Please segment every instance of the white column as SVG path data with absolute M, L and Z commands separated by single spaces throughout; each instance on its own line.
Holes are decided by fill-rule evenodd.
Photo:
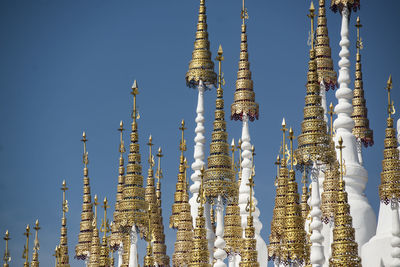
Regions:
M 352 102 L 353 92 L 349 87 L 350 81 L 350 62 L 349 58 L 350 54 L 349 48 L 350 44 L 349 35 L 349 20 L 350 12 L 345 6 L 341 12 L 342 17 L 341 32 L 341 39 L 339 44 L 341 48 L 340 53 L 338 82 L 339 86 L 335 95 L 338 101 L 335 110 L 337 117 L 334 122 L 334 126 L 336 130 L 336 142 L 338 136 L 342 136 L 344 148 L 343 151 L 343 157 L 346 168 L 346 173 L 344 176 L 349 205 L 351 206 L 350 212 L 353 219 L 353 226 L 355 229 L 355 239 L 358 244 L 359 254 L 361 254 L 361 247 L 375 234 L 376 228 L 376 216 L 364 193 L 368 179 L 368 172 L 360 163 L 357 147 L 357 142 L 355 136 L 351 133 L 355 123 L 351 117 L 353 110 Z
M 215 246 L 216 250 L 214 254 L 214 257 L 216 260 L 215 264 L 212 266 L 217 267 L 226 267 L 226 263 L 225 265 L 224 260 L 225 258 L 226 260 L 227 254 L 224 249 L 226 245 L 226 243 L 223 238 L 224 230 L 224 219 L 223 217 L 224 207 L 221 195 L 220 197 L 219 195 L 215 205 L 216 213 L 216 235 Z
M 137 244 L 138 236 L 137 238 L 137 233 L 135 225 L 133 225 L 130 234 L 130 243 L 131 241 L 130 248 L 129 265 L 127 266 L 132 267 L 138 267 L 138 263 Z
M 312 232 L 310 238 L 311 244 L 310 260 L 313 267 L 322 267 L 325 261 L 324 253 L 324 249 L 322 244 L 324 239 L 323 235 L 321 233 L 322 226 L 321 217 L 322 213 L 320 209 L 320 204 L 321 204 L 319 191 L 318 178 L 319 170 L 317 166 L 316 162 L 314 162 L 311 173 L 312 184 L 311 199 L 310 201 L 311 211 L 310 213 L 312 222 L 311 221 L 310 228 Z
M 248 213 L 246 210 L 246 206 L 250 197 L 250 189 L 248 185 L 252 170 L 252 161 L 251 163 L 252 156 L 249 129 L 248 122 L 248 118 L 246 114 L 243 114 L 242 133 L 241 140 L 242 138 L 242 143 L 241 147 L 242 151 L 242 174 L 241 183 L 239 189 L 239 202 L 242 228 L 245 229 L 247 226 L 247 219 Z M 253 202 L 255 209 L 253 215 L 255 231 L 255 238 L 257 241 L 258 261 L 261 267 L 267 267 L 268 263 L 267 248 L 265 241 L 261 238 L 260 232 L 262 228 L 262 224 L 259 219 L 260 212 L 257 206 L 257 200 L 254 196 L 255 194 L 255 190 L 253 190 Z
M 117 267 L 120 267 L 122 265 L 123 257 L 122 258 L 123 254 L 123 243 L 121 242 L 118 249 L 118 258 Z
M 399 267 L 400 265 L 400 226 L 399 213 L 398 208 L 399 206 L 398 202 L 392 202 L 391 204 L 392 216 L 392 229 L 391 250 L 391 258 L 390 262 L 389 267 Z
M 194 161 L 191 166 L 193 172 L 191 176 L 191 179 L 193 183 L 190 187 L 190 192 L 193 194 L 189 201 L 191 208 L 191 213 L 193 221 L 193 225 L 195 228 L 196 217 L 197 219 L 198 209 L 199 203 L 197 203 L 197 199 L 199 191 L 200 185 L 200 181 L 201 167 L 205 165 L 204 159 L 205 159 L 204 145 L 206 140 L 204 135 L 205 131 L 204 122 L 205 121 L 204 114 L 204 93 L 206 88 L 202 80 L 200 80 L 198 88 L 198 99 L 196 112 L 197 114 L 195 121 L 196 125 L 195 131 L 196 135 L 194 139 L 195 144 L 194 149 Z M 210 256 L 210 260 L 214 259 L 213 258 L 213 249 L 215 237 L 214 231 L 212 229 L 210 217 L 210 206 L 207 202 L 204 206 L 204 215 L 206 220 L 206 224 L 208 245 Z

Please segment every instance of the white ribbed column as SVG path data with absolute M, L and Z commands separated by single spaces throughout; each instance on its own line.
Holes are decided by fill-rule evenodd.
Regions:
M 191 176 L 191 179 L 193 183 L 190 187 L 190 192 L 193 194 L 189 201 L 191 208 L 191 213 L 193 221 L 193 225 L 195 228 L 195 222 L 197 217 L 199 204 L 197 201 L 200 185 L 200 181 L 201 167 L 205 165 L 204 158 L 205 160 L 205 149 L 204 151 L 205 140 L 206 140 L 204 135 L 205 131 L 204 122 L 205 121 L 204 114 L 204 93 L 206 89 L 204 82 L 200 80 L 198 88 L 198 99 L 196 111 L 197 115 L 195 120 L 196 124 L 195 133 L 196 135 L 194 139 L 195 144 L 194 149 L 194 161 L 191 166 L 193 172 Z M 210 260 L 214 259 L 213 258 L 213 252 L 215 236 L 214 232 L 212 229 L 210 215 L 210 204 L 205 203 L 204 208 L 204 214 L 206 222 L 207 235 L 208 245 L 210 256 Z
M 229 264 L 228 266 L 231 267 L 239 267 L 239 266 L 241 259 L 240 255 L 236 255 L 236 254 L 234 255 L 230 255 L 228 256 Z
M 226 264 L 224 262 L 227 256 L 227 254 L 224 249 L 226 245 L 226 243 L 223 238 L 224 230 L 224 217 L 223 219 L 224 207 L 221 195 L 220 197 L 219 195 L 217 200 L 215 204 L 216 216 L 216 234 L 215 247 L 216 249 L 214 253 L 214 257 L 216 261 L 213 266 L 216 267 L 226 267 Z
M 123 253 L 123 246 L 122 242 L 121 242 L 118 249 L 117 254 L 118 252 L 118 258 L 117 267 L 120 267 L 122 265 L 123 257 L 122 259 Z
M 338 101 L 335 110 L 337 117 L 333 124 L 336 131 L 336 137 L 341 136 L 343 139 L 344 150 L 343 148 L 343 157 L 346 167 L 346 173 L 344 177 L 349 204 L 351 207 L 350 211 L 353 219 L 353 226 L 355 230 L 355 239 L 358 244 L 359 254 L 361 254 L 361 247 L 375 235 L 376 227 L 376 216 L 365 195 L 365 190 L 368 179 L 368 173 L 365 168 L 361 165 L 357 148 L 357 142 L 355 136 L 351 133 L 355 123 L 351 117 L 353 110 L 352 102 L 353 92 L 349 87 L 350 81 L 350 53 L 349 48 L 350 44 L 349 35 L 349 20 L 350 14 L 349 9 L 345 6 L 341 12 L 342 17 L 341 32 L 341 39 L 339 44 L 341 48 L 340 53 L 338 82 L 339 86 L 335 95 Z M 337 138 L 335 140 L 337 144 Z
M 398 208 L 399 207 L 398 202 L 392 202 L 391 204 L 392 216 L 392 228 L 391 249 L 391 258 L 389 263 L 389 267 L 399 267 L 400 265 L 400 224 Z
M 239 189 L 239 201 L 241 220 L 242 227 L 244 230 L 247 226 L 247 219 L 248 213 L 246 209 L 247 204 L 250 197 L 250 188 L 248 185 L 252 170 L 252 156 L 249 129 L 248 122 L 248 118 L 246 114 L 243 114 L 242 133 L 241 140 L 242 138 L 242 143 L 241 147 L 242 151 L 242 174 L 241 183 Z M 257 200 L 254 196 L 255 194 L 255 190 L 253 190 L 253 203 L 256 211 L 252 213 L 254 221 L 255 233 L 255 238 L 257 241 L 258 261 L 261 267 L 267 267 L 268 263 L 267 252 L 267 247 L 265 241 L 261 238 L 260 232 L 262 228 L 262 224 L 259 219 L 260 212 L 257 206 Z
M 323 235 L 321 234 L 321 230 L 323 226 L 321 221 L 321 217 L 322 213 L 320 209 L 320 205 L 321 203 L 319 189 L 318 178 L 319 170 L 316 163 L 314 161 L 311 173 L 312 184 L 310 205 L 311 207 L 310 216 L 311 214 L 311 220 L 310 229 L 312 233 L 310 237 L 311 244 L 310 260 L 313 267 L 320 267 L 324 264 L 325 260 L 324 253 L 324 249 L 322 244 L 324 239 Z
M 131 241 L 130 247 L 129 266 L 130 267 L 138 267 L 138 263 L 137 242 L 138 240 L 137 233 L 135 225 L 133 225 L 130 234 L 130 243 Z

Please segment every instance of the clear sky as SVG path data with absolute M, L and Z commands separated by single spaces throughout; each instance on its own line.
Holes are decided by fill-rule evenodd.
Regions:
M 73 258 L 78 235 L 82 200 L 83 174 L 81 133 L 87 131 L 92 195 L 98 194 L 100 200 L 107 196 L 114 207 L 118 171 L 118 126 L 121 119 L 129 129 L 132 101 L 130 89 L 134 79 L 138 79 L 139 89 L 138 104 L 141 116 L 139 127 L 142 158 L 147 158 L 147 138 L 151 133 L 156 147 L 162 146 L 165 156 L 163 160 L 163 212 L 167 238 L 168 252 L 171 256 L 176 232 L 167 228 L 178 169 L 179 122 L 184 118 L 187 122 L 188 163 L 193 162 L 193 145 L 197 92 L 186 87 L 184 78 L 192 53 L 199 0 L 112 1 L 100 0 L 1 0 L 0 5 L 0 126 L 0 228 L 1 236 L 9 228 L 12 266 L 23 265 L 24 227 L 39 218 L 42 229 L 39 234 L 41 246 L 40 259 L 42 266 L 52 266 L 54 262 L 53 251 L 59 241 L 61 221 L 61 181 L 66 178 L 69 189 L 67 193 L 70 209 L 67 215 L 70 262 L 72 266 L 84 266 Z M 307 40 L 310 22 L 306 16 L 310 2 L 286 0 L 274 1 L 249 0 L 247 4 L 249 14 L 248 29 L 249 53 L 257 101 L 260 105 L 260 120 L 249 124 L 252 141 L 256 148 L 256 195 L 263 225 L 262 236 L 268 240 L 275 190 L 273 183 L 275 175 L 274 161 L 278 152 L 281 139 L 280 125 L 283 117 L 299 133 L 304 101 L 308 53 Z M 376 1 L 362 0 L 360 12 L 351 15 L 351 71 L 354 72 L 355 52 L 355 19 L 358 14 L 364 27 L 361 32 L 365 47 L 362 51 L 364 85 L 371 127 L 374 131 L 375 145 L 364 151 L 365 166 L 370 174 L 366 194 L 374 210 L 378 211 L 378 187 L 380 177 L 387 99 L 385 87 L 389 74 L 393 75 L 393 97 L 396 107 L 400 110 L 400 44 L 399 25 L 400 4 L 395 0 Z M 209 36 L 214 59 L 219 43 L 224 49 L 225 94 L 227 117 L 233 96 L 239 54 L 241 1 L 219 0 L 207 2 Z M 337 70 L 341 16 L 328 11 L 328 23 L 333 59 Z M 206 136 L 209 141 L 215 105 L 215 89 L 205 93 L 206 121 Z M 228 122 L 229 139 L 241 137 L 241 122 Z M 140 263 L 143 259 L 144 242 L 140 241 Z M 147 173 L 147 161 L 143 159 L 143 175 Z M 328 92 L 328 103 L 334 100 L 334 93 Z M 4 242 L 0 242 L 0 250 L 4 250 Z M 129 143 L 127 133 L 124 142 Z

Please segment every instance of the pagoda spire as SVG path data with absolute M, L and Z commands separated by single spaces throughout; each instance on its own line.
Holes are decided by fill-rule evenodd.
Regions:
M 121 120 L 118 130 L 120 133 L 120 137 L 119 154 L 120 152 L 118 174 L 119 172 L 116 198 L 114 214 L 113 215 L 114 221 L 111 227 L 110 247 L 114 250 L 120 250 L 122 243 L 122 238 L 123 234 L 121 231 L 120 222 L 118 219 L 120 218 L 119 213 L 120 215 L 120 203 L 122 199 L 123 195 L 123 191 L 125 176 L 124 160 L 123 156 L 126 151 L 125 148 L 123 138 L 123 131 L 125 130 L 123 127 L 123 123 Z
M 199 194 L 198 198 L 198 202 L 200 203 L 198 210 L 198 215 L 196 219 L 196 226 L 194 230 L 193 237 L 193 247 L 190 256 L 190 261 L 189 266 L 194 267 L 211 267 L 209 260 L 210 257 L 208 248 L 207 233 L 205 226 L 204 207 L 205 199 L 203 178 L 204 176 L 204 167 L 202 167 L 201 172 L 201 182 Z
M 309 193 L 307 185 L 307 181 L 306 168 L 304 168 L 303 171 L 302 182 L 303 186 L 302 187 L 301 204 L 302 216 L 304 220 L 304 222 L 306 221 L 310 211 L 310 206 L 308 205 Z
M 108 240 L 107 233 L 110 232 L 110 227 L 109 222 L 107 218 L 107 210 L 109 207 L 107 198 L 105 197 L 103 202 L 104 214 L 104 218 L 102 219 L 102 223 L 100 229 L 100 230 L 103 234 L 100 250 L 99 262 L 99 266 L 102 267 L 107 267 L 112 266 L 111 264 L 110 253 L 110 249 Z
M 149 156 L 148 161 L 149 165 L 148 172 L 147 183 L 145 191 L 145 199 L 148 206 L 148 213 L 150 213 L 151 219 L 150 217 L 151 223 L 151 225 L 154 225 L 157 217 L 157 201 L 155 185 L 154 173 L 154 169 L 153 168 L 155 165 L 154 157 L 152 152 L 152 148 L 154 144 L 152 142 L 152 137 L 150 134 L 149 139 L 149 140 L 147 144 L 149 148 Z M 151 232 L 147 231 L 146 230 L 146 234 Z
M 166 267 L 170 267 L 170 257 L 166 254 L 166 250 L 164 228 L 162 213 L 161 200 L 161 183 L 160 181 L 163 177 L 161 165 L 161 159 L 163 156 L 162 151 L 160 146 L 157 153 L 158 163 L 157 170 L 155 176 L 157 180 L 156 189 L 156 199 L 157 197 L 156 208 L 157 214 L 155 222 L 153 226 L 154 241 L 153 242 L 153 254 L 155 263 L 159 266 Z
M 254 201 L 252 196 L 252 192 L 255 184 L 254 183 L 255 170 L 254 165 L 254 155 L 253 153 L 252 160 L 253 169 L 251 176 L 250 176 L 248 185 L 250 189 L 250 195 L 246 209 L 248 213 L 247 220 L 247 226 L 245 229 L 245 234 L 243 239 L 243 243 L 241 249 L 241 260 L 239 264 L 240 267 L 258 267 L 260 266 L 257 255 L 258 255 L 256 245 L 257 245 L 257 241 L 255 237 L 255 229 L 253 221 L 253 214 L 255 211 Z
M 360 50 L 363 49 L 363 45 L 362 40 L 360 36 L 360 29 L 362 26 L 360 22 L 360 18 L 358 16 L 356 25 L 357 31 L 357 39 L 356 46 L 357 50 L 356 59 L 356 63 L 355 82 L 352 101 L 353 107 L 352 119 L 354 120 L 355 125 L 352 131 L 353 135 L 356 137 L 359 144 L 358 151 L 359 159 L 362 164 L 361 149 L 361 142 L 365 147 L 372 146 L 374 142 L 373 139 L 373 131 L 370 129 L 368 117 L 367 118 L 368 111 L 366 107 L 366 101 L 364 95 L 363 83 L 362 74 L 361 55 Z
M 3 267 L 9 267 L 9 262 L 11 262 L 11 258 L 10 253 L 8 247 L 8 242 L 11 238 L 9 236 L 9 232 L 10 231 L 6 230 L 5 235 L 3 238 L 5 241 L 5 250 L 3 258 L 4 264 L 3 262 Z
M 120 230 L 127 234 L 123 237 L 123 246 L 122 267 L 125 267 L 132 264 L 132 265 L 137 266 L 137 246 L 138 232 L 143 233 L 146 226 L 146 213 L 145 190 L 143 187 L 143 181 L 140 150 L 139 144 L 138 125 L 137 121 L 140 117 L 136 103 L 136 99 L 139 92 L 137 81 L 135 80 L 132 87 L 133 103 L 132 119 L 129 152 L 127 168 L 122 194 L 122 198 L 119 204 L 119 209 L 120 211 L 116 219 L 119 223 Z
M 152 221 L 152 209 L 155 207 L 152 207 L 149 202 L 147 213 L 148 211 L 148 224 L 146 236 L 147 246 L 146 250 L 146 254 L 144 258 L 144 267 L 154 267 L 155 262 L 154 261 L 152 243 L 153 236 Z M 150 138 L 148 145 L 150 146 L 150 157 L 152 156 L 151 151 L 151 144 L 152 146 L 151 139 L 151 135 Z M 149 162 L 150 166 L 151 169 L 152 167 L 152 162 Z
M 252 172 L 251 159 L 251 141 L 249 129 L 249 120 L 253 121 L 259 117 L 259 105 L 255 101 L 255 94 L 253 88 L 253 84 L 248 53 L 247 32 L 246 20 L 248 19 L 248 13 L 245 5 L 245 1 L 243 0 L 242 5 L 241 17 L 242 21 L 241 32 L 240 54 L 236 85 L 236 89 L 234 95 L 234 101 L 231 105 L 231 119 L 242 121 L 242 133 L 241 138 L 242 142 L 241 147 L 242 150 L 241 155 L 242 159 L 241 166 L 241 170 L 239 190 L 239 203 L 242 221 L 242 227 L 244 230 L 247 226 L 247 220 L 248 212 L 246 212 L 246 208 L 249 197 L 250 189 L 248 185 Z M 258 217 L 260 212 L 256 206 L 257 201 L 252 190 L 255 212 L 253 217 L 253 221 L 255 229 L 255 236 L 257 243 L 258 258 L 261 267 L 267 267 L 267 247 L 260 234 L 262 228 L 262 224 Z
M 30 228 L 29 223 L 26 227 L 26 232 L 24 234 L 26 237 L 26 244 L 24 245 L 24 249 L 22 258 L 26 259 L 25 260 L 23 267 L 29 267 L 30 266 L 29 261 L 29 237 L 31 233 L 30 232 Z
M 94 197 L 94 203 L 93 201 L 95 212 L 94 210 L 94 215 L 92 223 L 93 233 L 90 248 L 89 266 L 94 267 L 99 267 L 100 255 L 100 244 L 99 231 L 97 225 L 97 213 L 98 199 L 96 194 Z
M 331 89 L 335 89 L 337 82 L 337 75 L 333 67 L 333 62 L 331 56 L 331 51 L 329 37 L 328 32 L 326 12 L 325 4 L 325 0 L 319 0 L 319 6 L 317 23 L 316 34 L 316 41 L 315 45 L 318 80 L 323 86 L 327 90 Z M 313 38 L 313 35 L 310 36 Z
M 66 192 L 68 189 L 65 180 L 63 180 L 61 190 L 63 191 L 62 196 L 63 196 L 62 209 L 63 214 L 62 217 L 61 235 L 59 244 L 58 249 L 59 256 L 58 263 L 57 267 L 68 267 L 70 266 L 69 261 L 68 246 L 67 235 L 67 223 L 66 216 L 65 216 L 68 211 L 68 202 L 66 199 Z
M 39 265 L 38 252 L 40 248 L 38 236 L 38 232 L 41 228 L 39 226 L 39 222 L 40 221 L 36 220 L 34 229 L 35 231 L 35 237 L 33 251 L 32 261 L 30 266 L 33 267 L 39 267 Z
M 301 265 L 305 262 L 306 244 L 306 234 L 304 224 L 305 222 L 302 216 L 301 206 L 299 202 L 298 186 L 296 181 L 294 168 L 295 160 L 293 150 L 293 144 L 294 134 L 292 128 L 289 129 L 290 151 L 290 163 L 291 167 L 289 173 L 289 178 L 287 186 L 284 229 L 282 239 L 284 255 L 281 259 L 282 262 L 294 265 Z
M 92 230 L 93 212 L 92 205 L 90 184 L 90 180 L 88 176 L 88 163 L 89 165 L 88 154 L 86 144 L 88 140 L 85 132 L 83 132 L 81 141 L 83 142 L 83 149 L 84 147 L 83 156 L 83 162 L 84 166 L 83 173 L 83 200 L 81 218 L 80 226 L 80 230 L 78 238 L 78 243 L 75 248 L 75 256 L 77 259 L 86 260 L 90 253 L 90 246 L 92 238 L 93 228 Z
M 393 101 L 391 100 L 392 78 L 390 75 L 386 88 L 388 92 L 388 104 L 387 113 L 388 111 L 387 125 L 384 144 L 385 144 L 384 153 L 384 158 L 382 163 L 381 182 L 379 189 L 379 195 L 381 200 L 386 204 L 390 202 L 398 201 L 400 198 L 400 168 L 399 151 L 397 148 L 398 144 L 396 138 L 396 131 L 394 127 L 394 121 L 392 116 L 395 112 Z
M 358 254 L 358 245 L 355 239 L 355 231 L 352 225 L 352 218 L 350 214 L 350 205 L 348 204 L 347 195 L 345 188 L 345 183 L 343 178 L 344 170 L 344 165 L 342 153 L 343 147 L 343 139 L 340 137 L 338 142 L 339 144 L 338 148 L 340 157 L 340 177 L 338 197 L 338 202 L 336 207 L 336 211 L 333 232 L 333 241 L 331 245 L 332 253 L 331 257 L 329 260 L 329 266 L 334 267 L 344 266 L 361 267 L 361 260 Z
M 181 151 L 179 168 L 178 181 L 176 186 L 177 190 L 175 193 L 175 202 L 173 206 L 173 213 L 170 219 L 170 226 L 177 228 L 177 232 L 174 251 L 172 259 L 173 263 L 173 266 L 183 266 L 188 265 L 190 258 L 190 252 L 192 247 L 193 235 L 193 226 L 190 205 L 188 201 L 187 182 L 186 171 L 187 167 L 185 163 L 184 152 L 186 149 L 186 143 L 184 136 L 185 124 L 183 119 L 180 128 L 181 132 L 180 151 Z

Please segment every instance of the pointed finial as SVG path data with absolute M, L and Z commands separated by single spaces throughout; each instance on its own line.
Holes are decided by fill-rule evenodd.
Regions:
M 99 203 L 98 200 L 97 194 L 95 194 L 94 199 L 93 205 L 95 206 L 95 212 L 93 220 L 95 220 L 93 221 L 97 220 L 97 207 Z
M 290 148 L 290 158 L 291 166 L 291 170 L 293 170 L 294 162 L 295 162 L 293 150 L 293 141 L 295 137 L 294 134 L 293 130 L 290 126 L 289 132 Z
M 196 200 L 199 204 L 200 202 L 200 206 L 203 206 L 204 204 L 204 175 L 205 169 L 203 164 L 200 170 L 200 182 L 201 182 L 198 196 Z
M 395 113 L 394 103 L 391 99 L 392 80 L 392 75 L 390 75 L 388 80 L 387 83 L 386 89 L 388 92 L 388 111 L 389 117 L 390 119 L 391 115 L 394 115 Z
M 161 146 L 160 148 L 159 146 L 157 155 L 158 159 L 158 165 L 156 173 L 156 178 L 159 180 L 156 182 L 160 182 L 160 178 L 161 179 L 163 178 L 161 166 L 161 159 L 163 156 Z
M 184 131 L 186 130 L 185 126 L 185 122 L 182 118 L 181 125 L 179 128 L 181 130 L 181 134 L 180 149 L 182 156 L 183 154 L 183 152 L 186 151 L 186 142 L 184 138 Z
M 89 164 L 88 158 L 88 154 L 86 146 L 86 143 L 88 140 L 86 136 L 85 130 L 82 135 L 82 137 L 81 141 L 82 141 L 84 145 L 83 162 L 85 166 L 86 169 L 88 162 Z
M 39 249 L 40 248 L 39 243 L 38 236 L 38 232 L 41 228 L 39 227 L 39 223 L 38 218 L 35 223 L 35 228 L 34 226 L 35 232 L 34 248 L 34 250 L 36 253 Z
M 3 256 L 4 265 L 3 265 L 4 267 L 8 267 L 8 264 L 11 260 L 10 254 L 8 250 L 8 242 L 11 238 L 9 236 L 9 232 L 10 231 L 6 230 L 5 235 L 3 238 L 6 242 L 4 257 Z
M 306 16 L 309 17 L 311 21 L 311 25 L 310 38 L 310 43 L 312 51 L 314 48 L 314 19 L 316 15 L 314 14 L 315 10 L 313 2 L 311 2 L 310 9 L 309 8 L 310 13 Z
M 282 155 L 283 155 L 282 159 L 282 163 L 286 165 L 285 154 L 286 152 L 285 148 L 286 150 L 286 132 L 288 129 L 286 127 L 286 123 L 285 118 L 283 118 L 282 123 L 282 129 L 281 129 L 283 133 L 282 150 Z
M 359 54 L 361 49 L 363 49 L 363 45 L 362 40 L 360 36 L 360 29 L 363 25 L 360 23 L 360 19 L 361 18 L 357 17 L 357 21 L 355 26 L 357 29 L 357 40 L 356 42 L 357 54 Z
M 218 62 L 219 69 L 218 76 L 218 89 L 222 88 L 222 84 L 223 86 L 225 83 L 222 71 L 222 61 L 224 60 L 222 47 L 223 46 L 219 45 L 218 54 L 216 58 L 216 59 Z
M 107 232 L 111 231 L 110 230 L 110 226 L 107 219 L 107 210 L 109 207 L 107 197 L 105 197 L 103 201 L 103 205 L 102 206 L 104 209 L 104 217 L 102 221 L 102 225 L 101 226 L 100 231 L 103 232 L 103 236 L 105 239 Z
M 330 103 L 329 110 L 328 114 L 330 115 L 330 135 L 333 136 L 333 115 L 337 113 L 334 112 L 334 107 L 332 103 Z
M 67 181 L 63 180 L 61 189 L 63 192 L 63 199 L 62 208 L 63 214 L 63 218 L 65 217 L 65 213 L 68 212 L 68 202 L 65 197 L 65 194 L 68 189 L 67 185 L 66 187 L 66 182 Z
M 285 131 L 288 130 L 284 127 L 286 127 L 286 123 L 285 118 L 283 118 L 282 123 L 282 127 L 283 129 L 281 130 Z
M 132 94 L 134 98 L 133 108 L 132 117 L 134 119 L 135 123 L 137 121 L 135 120 L 140 118 L 140 116 L 137 110 L 136 103 L 136 97 L 139 93 L 137 82 L 135 79 L 134 82 L 131 89 L 132 89 L 131 95 Z
M 340 153 L 339 156 L 340 154 L 340 175 L 341 183 L 343 180 L 344 171 L 343 173 L 344 166 L 342 165 L 344 165 L 342 153 L 344 147 L 345 149 L 345 146 L 343 146 L 343 140 L 341 136 L 340 135 L 338 142 L 339 145 L 335 147 L 338 149 L 339 149 Z
M 120 124 L 120 128 L 119 126 L 118 130 L 120 133 L 120 142 L 119 151 L 121 155 L 122 158 L 122 154 L 126 152 L 124 145 L 123 136 L 123 132 L 125 129 L 123 127 L 123 122 L 121 119 Z
M 29 260 L 28 262 L 29 254 L 29 240 L 30 232 L 30 228 L 29 224 L 27 224 L 25 233 L 24 234 L 26 237 L 26 243 L 24 248 L 23 257 L 21 257 L 25 259 L 24 267 L 26 266 L 28 267 L 29 265 Z
M 152 152 L 152 147 L 154 144 L 152 142 L 152 135 L 150 135 L 149 138 L 149 140 L 147 144 L 149 147 L 149 157 L 148 161 L 149 163 L 149 167 L 152 169 L 153 168 L 155 164 Z
M 247 9 L 245 6 L 245 0 L 242 0 L 242 7 L 241 14 L 241 18 L 243 22 L 243 24 L 245 24 L 245 20 L 249 18 L 248 14 Z

